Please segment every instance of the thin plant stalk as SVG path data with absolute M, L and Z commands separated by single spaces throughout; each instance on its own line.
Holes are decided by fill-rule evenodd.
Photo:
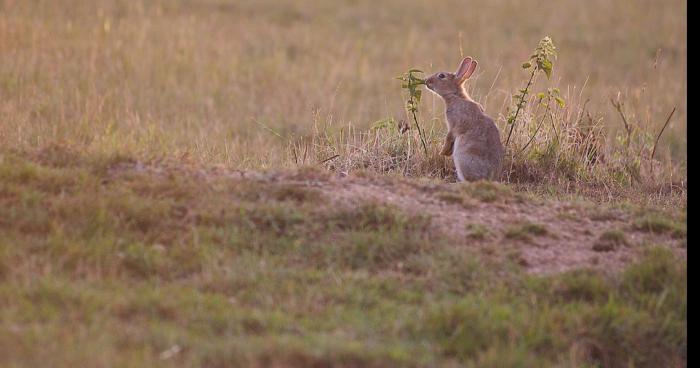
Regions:
M 537 69 L 533 68 L 529 79 L 525 87 L 522 91 L 520 96 L 520 100 L 518 104 L 515 112 L 512 118 L 513 119 L 510 127 L 505 146 L 508 146 L 515 126 L 517 122 L 517 119 L 520 113 L 523 109 L 526 104 L 526 97 L 533 82 L 537 71 Z
M 419 137 L 423 148 L 426 155 L 427 157 L 428 152 L 426 142 L 424 138 L 423 133 L 417 118 L 416 111 L 412 111 L 412 116 L 419 134 Z
M 417 69 L 411 69 L 406 73 L 398 77 L 399 80 L 403 81 L 402 88 L 408 90 L 409 98 L 407 102 L 406 107 L 414 122 L 418 131 L 420 140 L 426 157 L 428 154 L 427 146 L 424 135 L 419 123 L 417 115 L 417 109 L 423 92 L 419 88 L 420 86 L 425 84 L 425 80 L 413 74 L 416 73 L 422 73 L 422 71 Z

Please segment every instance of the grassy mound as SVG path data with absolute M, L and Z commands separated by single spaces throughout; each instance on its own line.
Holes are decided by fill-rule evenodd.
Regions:
M 53 366 L 211 366 L 360 367 L 461 365 L 479 367 L 561 366 L 647 367 L 684 365 L 687 358 L 687 267 L 662 248 L 649 247 L 645 257 L 615 277 L 584 270 L 543 277 L 525 274 L 521 266 L 505 257 L 496 257 L 453 246 L 450 238 L 433 230 L 430 216 L 405 213 L 394 207 L 371 201 L 340 206 L 312 186 L 281 180 L 263 180 L 226 176 L 204 176 L 191 172 L 145 170 L 121 157 L 98 158 L 68 157 L 61 150 L 33 156 L 3 153 L 0 158 L 0 365 L 35 366 L 51 361 Z M 547 237 L 537 226 L 522 226 L 513 233 Z

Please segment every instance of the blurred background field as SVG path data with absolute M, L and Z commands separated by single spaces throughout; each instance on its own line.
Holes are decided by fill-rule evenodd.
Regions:
M 88 152 L 122 153 L 142 158 L 168 156 L 249 169 L 284 167 L 300 162 L 297 153 L 289 150 L 293 142 L 316 135 L 336 135 L 350 128 L 359 132 L 384 119 L 402 120 L 404 103 L 396 76 L 414 66 L 429 72 L 454 69 L 462 53 L 479 59 L 480 67 L 468 88 L 503 129 L 511 97 L 528 77 L 520 67 L 542 36 L 552 36 L 559 52 L 551 85 L 560 88 L 568 104 L 563 116 L 575 117 L 584 107 L 610 131 L 619 131 L 623 123 L 609 100 L 619 95 L 629 119 L 657 133 L 673 107 L 678 108 L 655 153 L 660 160 L 684 167 L 686 159 L 687 91 L 687 9 L 685 1 L 512 1 L 344 0 L 340 1 L 112 0 L 2 0 L 0 10 L 0 145 L 21 148 L 63 144 Z M 444 130 L 442 101 L 428 93 L 421 104 L 421 118 L 436 146 Z M 333 152 L 318 152 L 309 163 Z

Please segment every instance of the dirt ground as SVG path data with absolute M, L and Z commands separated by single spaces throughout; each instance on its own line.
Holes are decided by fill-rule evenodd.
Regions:
M 553 274 L 579 268 L 597 268 L 607 272 L 614 273 L 638 258 L 646 245 L 663 245 L 671 249 L 678 257 L 687 258 L 686 235 L 663 231 L 643 231 L 634 226 L 635 221 L 649 212 L 672 216 L 654 208 L 643 208 L 630 205 L 601 204 L 583 199 L 576 201 L 549 198 L 513 191 L 506 184 L 492 183 L 445 183 L 440 181 L 365 175 L 350 175 L 312 171 L 265 172 L 242 171 L 219 168 L 194 169 L 190 167 L 173 165 L 144 165 L 138 163 L 119 167 L 118 171 L 131 170 L 162 175 L 176 172 L 180 175 L 193 175 L 205 181 L 223 177 L 233 180 L 250 180 L 265 183 L 280 183 L 320 190 L 331 202 L 324 205 L 350 206 L 361 201 L 370 201 L 395 206 L 409 214 L 419 214 L 429 216 L 434 230 L 453 239 L 455 247 L 471 247 L 487 254 L 508 255 L 532 274 Z M 623 244 L 611 244 L 600 239 L 607 232 L 623 233 Z M 518 229 L 528 225 L 546 229 L 533 235 Z M 480 229 L 478 237 L 473 234 L 473 229 Z

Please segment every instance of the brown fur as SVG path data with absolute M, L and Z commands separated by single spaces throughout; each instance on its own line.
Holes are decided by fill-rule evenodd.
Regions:
M 426 79 L 426 86 L 431 90 L 441 96 L 445 103 L 448 132 L 441 154 L 448 156 L 452 155 L 460 180 L 496 179 L 500 172 L 503 154 L 503 149 L 498 130 L 492 119 L 485 112 L 482 106 L 470 98 L 464 88 L 464 83 L 476 69 L 477 62 L 468 57 L 463 60 L 456 73 L 438 72 Z

